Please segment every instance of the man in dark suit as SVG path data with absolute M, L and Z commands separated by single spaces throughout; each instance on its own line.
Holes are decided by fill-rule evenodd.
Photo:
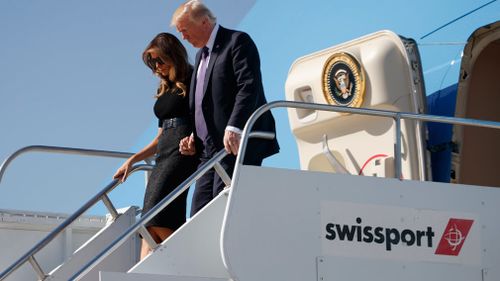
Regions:
M 181 33 L 183 38 L 196 48 L 200 48 L 196 56 L 193 74 L 190 87 L 190 107 L 194 122 L 194 133 L 189 137 L 181 140 L 179 150 L 184 154 L 200 153 L 201 166 L 209 160 L 221 149 L 225 149 L 230 155 L 223 159 L 221 164 L 231 176 L 240 144 L 241 133 L 247 120 L 256 109 L 267 103 L 264 93 L 260 69 L 260 60 L 257 48 L 250 36 L 243 32 L 227 29 L 221 26 L 216 22 L 216 18 L 208 8 L 198 0 L 192 0 L 184 3 L 174 13 L 171 24 Z M 197 181 L 191 208 L 192 216 L 225 188 L 223 182 L 215 172 L 212 170 Z M 278 152 L 279 146 L 276 139 L 272 140 L 253 139 L 249 141 L 244 163 L 250 165 L 261 165 L 263 159 Z M 275 132 L 275 122 L 271 112 L 266 112 L 256 123 L 253 130 L 260 131 Z

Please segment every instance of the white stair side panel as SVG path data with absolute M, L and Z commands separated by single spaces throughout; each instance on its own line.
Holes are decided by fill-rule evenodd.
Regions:
M 119 236 L 125 232 L 131 225 L 135 223 L 136 213 L 135 207 L 129 207 L 113 222 L 106 226 L 87 242 L 78 249 L 70 258 L 57 268 L 52 271 L 46 280 L 57 281 L 65 281 L 72 276 L 98 254 L 107 246 Z M 137 262 L 138 258 L 138 250 L 137 237 L 134 236 L 124 243 L 114 252 L 83 277 L 79 280 L 85 281 L 90 280 L 94 281 L 98 279 L 98 274 L 100 270 L 109 270 L 125 272 Z
M 198 276 L 216 278 L 229 278 L 227 271 L 223 264 L 220 247 L 220 235 L 223 217 L 227 202 L 228 190 L 222 192 L 185 224 L 166 240 L 159 247 L 156 251 L 148 256 L 129 271 L 131 273 L 146 273 L 172 275 L 181 276 Z
M 225 264 L 232 279 L 240 281 L 267 280 L 284 280 L 291 281 L 318 280 L 318 268 L 324 272 L 323 280 L 366 280 L 366 278 L 352 279 L 347 268 L 343 271 L 327 270 L 317 265 L 317 257 L 325 257 L 327 261 L 342 259 L 353 268 L 363 270 L 358 260 L 371 265 L 384 264 L 384 270 L 396 269 L 405 264 L 409 275 L 425 271 L 426 280 L 435 280 L 449 269 L 455 268 L 454 274 L 477 277 L 470 280 L 483 280 L 479 273 L 490 268 L 497 268 L 500 263 L 500 225 L 498 221 L 498 207 L 500 203 L 500 189 L 498 188 L 379 178 L 239 165 L 235 181 L 232 185 L 222 233 L 222 251 Z M 498 272 L 488 270 L 488 279 L 500 280 Z M 450 251 L 463 242 L 461 250 L 453 254 L 442 252 L 445 248 Z M 469 223 L 470 230 L 455 225 L 458 220 Z M 422 234 L 427 233 L 424 240 L 413 239 Z M 378 238 L 384 238 L 383 242 L 373 240 L 375 233 Z M 380 227 L 384 234 L 376 234 Z M 388 280 L 376 277 L 372 280 Z M 407 280 L 418 280 L 413 276 Z M 348 238 L 347 232 L 354 233 Z
M 107 272 L 100 272 L 100 281 L 230 281 L 226 278 L 207 278 L 203 277 L 183 276 L 162 275 L 158 274 L 134 273 Z
M 305 177 L 295 173 L 300 171 L 265 173 L 256 172 L 249 166 L 238 166 L 241 172 L 232 187 L 224 228 L 222 234 L 222 245 L 225 256 L 224 260 L 232 279 L 240 281 L 253 281 L 280 280 L 295 281 L 316 280 L 316 257 L 320 252 L 320 207 L 315 202 L 319 200 L 319 196 L 311 182 L 304 182 Z M 303 185 L 303 191 L 291 185 Z
M 481 268 L 450 264 L 416 263 L 411 263 L 389 260 L 354 259 L 343 257 L 326 256 L 328 257 L 318 257 L 318 280 L 336 280 L 335 276 L 349 276 L 349 280 L 374 280 L 397 281 L 401 280 L 408 281 L 441 281 L 446 280 L 461 281 L 482 280 L 483 274 Z M 375 280 L 374 276 L 378 277 Z

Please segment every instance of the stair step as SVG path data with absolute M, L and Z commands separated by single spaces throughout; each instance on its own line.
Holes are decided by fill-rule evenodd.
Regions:
M 121 215 L 114 221 L 102 229 L 83 245 L 66 261 L 61 265 L 53 270 L 50 274 L 50 281 L 62 281 L 66 280 L 76 272 L 81 269 L 83 265 L 87 264 L 92 257 L 101 252 L 101 250 L 115 239 L 135 222 L 136 212 L 135 207 L 129 207 L 119 211 Z M 132 237 L 126 242 L 83 277 L 80 280 L 84 281 L 97 280 L 99 270 L 109 270 L 126 272 L 132 266 L 136 263 L 137 257 L 136 237 Z

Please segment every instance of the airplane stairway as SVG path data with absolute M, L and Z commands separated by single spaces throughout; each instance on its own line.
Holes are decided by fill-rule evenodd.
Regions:
M 221 256 L 216 250 L 220 236 L 223 213 L 227 200 L 227 192 L 224 192 L 198 215 L 194 217 L 173 235 L 170 244 L 158 245 L 145 228 L 145 224 L 180 194 L 185 191 L 202 175 L 211 168 L 215 169 L 227 185 L 232 181 L 218 161 L 228 154 L 223 149 L 204 166 L 187 179 L 161 202 L 137 221 L 137 207 L 129 207 L 122 211 L 117 211 L 107 195 L 119 185 L 119 181 L 114 180 L 63 222 L 14 263 L 0 274 L 0 280 L 21 280 L 15 271 L 25 264 L 29 263 L 36 274 L 38 280 L 66 281 L 71 280 L 98 280 L 99 272 L 104 270 L 113 272 L 104 274 L 116 275 L 121 272 L 125 272 L 136 264 L 140 246 L 138 235 L 140 234 L 152 250 L 152 254 L 141 263 L 133 268 L 139 272 L 146 270 L 151 271 L 151 265 L 161 271 L 165 267 L 158 264 L 158 260 L 164 259 L 165 252 L 172 252 L 172 244 L 177 245 L 178 252 L 182 254 L 185 260 L 192 259 L 191 255 L 198 256 L 199 272 L 204 274 L 208 271 L 210 276 L 214 271 L 217 278 L 207 280 L 221 280 L 217 277 L 224 276 Z M 92 237 L 59 266 L 47 273 L 43 268 L 44 263 L 36 260 L 35 256 L 85 212 L 99 201 L 102 201 L 110 213 L 111 218 L 110 223 Z M 132 168 L 131 173 L 142 170 L 149 171 L 153 169 L 151 165 L 139 164 Z M 7 164 L 19 154 L 19 150 L 13 156 L 6 160 L 0 169 L 0 176 L 4 171 Z M 205 255 L 192 251 L 188 256 L 188 250 L 192 248 L 193 243 L 197 243 L 198 247 Z M 180 236 L 184 242 L 177 244 Z M 172 268 L 181 269 L 177 265 L 173 264 Z M 199 233 L 204 233 L 203 237 L 197 237 Z M 30 149 L 20 149 L 21 153 Z M 32 146 L 38 151 L 39 146 Z M 146 280 L 143 275 L 140 280 Z M 56 151 L 61 152 L 58 147 Z
M 100 272 L 100 281 L 210 281 L 233 280 L 242 281 L 265 280 L 386 280 L 430 281 L 447 280 L 462 281 L 479 280 L 488 281 L 499 280 L 500 247 L 497 242 L 500 229 L 496 219 L 500 200 L 500 189 L 496 188 L 387 178 L 250 166 L 243 165 L 239 156 L 234 172 L 230 189 L 222 193 L 145 259 L 126 273 L 112 272 Z M 455 118 L 446 121 L 500 129 L 500 122 L 480 122 Z M 458 221 L 473 223 L 473 230 L 456 240 L 451 241 L 449 236 L 463 233 L 457 227 Z M 284 106 L 307 107 L 304 103 L 274 102 L 267 106 Z M 420 116 L 407 114 L 409 118 L 439 119 L 430 115 Z M 240 156 L 245 151 L 246 139 L 242 138 Z M 441 247 L 456 253 L 440 254 Z M 464 248 L 454 247 L 459 241 Z
M 229 190 L 226 190 L 217 197 L 158 247 L 156 250 L 132 268 L 126 273 L 122 272 L 100 271 L 100 281 L 153 281 L 157 280 L 172 281 L 209 281 L 230 280 L 229 274 L 224 266 L 220 249 L 220 244 L 222 223 L 228 199 Z
M 242 164 L 247 139 L 243 137 L 230 189 L 222 193 L 146 258 L 126 273 L 112 272 L 100 272 L 100 281 L 156 281 L 283 280 L 434 280 L 468 281 L 473 280 L 498 280 L 499 246 L 496 242 L 500 228 L 495 219 L 500 196 L 500 189 L 422 181 L 403 180 L 396 172 L 396 178 L 386 178 L 249 166 Z M 461 252 L 447 255 L 437 254 L 440 244 L 449 243 L 450 250 L 457 241 L 447 242 L 446 238 L 454 232 L 448 225 L 456 219 L 475 223 L 474 229 L 469 235 Z M 244 136 L 262 111 L 272 107 L 316 108 L 333 111 L 342 108 L 293 102 L 272 102 L 254 113 L 245 127 Z M 398 118 L 420 118 L 439 122 L 441 117 L 375 110 L 349 109 L 370 114 L 394 114 Z M 500 123 L 452 118 L 445 121 L 500 129 Z M 401 145 L 395 145 L 397 158 L 395 166 L 401 166 Z M 415 237 L 425 235 L 424 243 L 416 242 Z M 385 238 L 381 243 L 377 238 Z

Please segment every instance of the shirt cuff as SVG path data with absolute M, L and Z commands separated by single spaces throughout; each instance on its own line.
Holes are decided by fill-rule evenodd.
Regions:
M 242 130 L 241 130 L 238 128 L 233 126 L 229 126 L 229 124 L 225 129 L 225 130 L 233 132 L 241 135 L 242 134 Z

